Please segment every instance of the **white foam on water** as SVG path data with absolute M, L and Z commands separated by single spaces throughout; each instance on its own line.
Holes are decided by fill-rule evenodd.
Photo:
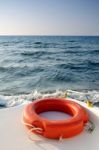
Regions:
M 11 107 L 19 105 L 26 104 L 36 99 L 46 98 L 49 97 L 53 97 L 66 98 L 67 95 L 67 98 L 77 99 L 77 100 L 86 102 L 88 100 L 92 101 L 94 104 L 98 104 L 99 106 L 99 91 L 80 91 L 66 90 L 62 90 L 46 91 L 39 91 L 35 90 L 33 91 L 29 94 L 16 95 L 12 96 L 6 96 L 0 95 L 0 106 L 9 107 Z

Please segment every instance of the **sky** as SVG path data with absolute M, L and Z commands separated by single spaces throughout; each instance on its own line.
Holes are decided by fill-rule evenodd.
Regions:
M 0 35 L 99 35 L 99 0 L 0 0 Z

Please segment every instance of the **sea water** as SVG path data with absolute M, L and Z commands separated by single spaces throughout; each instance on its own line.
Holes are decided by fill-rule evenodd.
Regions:
M 39 98 L 50 97 L 64 97 L 66 93 L 67 96 L 73 98 L 84 101 L 90 99 L 94 102 L 99 103 L 99 36 L 0 36 L 0 104 L 2 107 L 5 103 L 5 107 L 8 107 L 22 104 Z

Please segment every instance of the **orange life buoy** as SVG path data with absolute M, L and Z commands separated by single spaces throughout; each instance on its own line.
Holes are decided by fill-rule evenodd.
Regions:
M 83 129 L 84 125 L 88 120 L 88 115 L 84 108 L 75 102 L 66 99 L 66 100 L 59 98 L 45 98 L 47 99 L 35 100 L 35 101 L 31 103 L 26 106 L 23 112 L 23 120 L 26 124 L 27 128 L 31 129 L 30 130 L 34 127 L 38 129 L 36 130 L 32 131 L 35 132 L 37 134 L 43 135 L 45 137 L 55 139 L 59 139 L 60 137 L 65 138 L 71 137 L 76 135 L 80 133 Z M 72 117 L 67 119 L 61 120 L 49 120 L 42 117 L 40 117 L 39 113 L 43 112 L 47 112 L 45 111 L 59 111 L 67 113 L 71 115 Z M 42 129 L 41 132 L 39 129 Z M 29 124 L 30 126 L 27 125 Z

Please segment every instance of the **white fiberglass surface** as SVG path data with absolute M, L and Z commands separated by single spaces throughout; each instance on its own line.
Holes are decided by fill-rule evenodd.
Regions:
M 73 116 L 70 116 L 70 115 L 63 112 L 55 111 L 46 111 L 48 112 L 43 112 L 39 114 L 41 117 L 51 120 L 61 120 L 71 118 Z

